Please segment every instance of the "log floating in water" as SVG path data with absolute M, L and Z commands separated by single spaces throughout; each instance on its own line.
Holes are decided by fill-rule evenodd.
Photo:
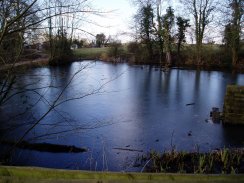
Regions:
M 0 143 L 2 144 L 14 146 L 15 144 L 17 148 L 32 150 L 43 152 L 61 153 L 76 153 L 87 152 L 87 149 L 85 148 L 80 148 L 75 146 L 54 144 L 46 143 L 30 143 L 26 141 L 23 141 L 17 144 L 15 143 L 17 142 L 5 141 L 1 141 Z

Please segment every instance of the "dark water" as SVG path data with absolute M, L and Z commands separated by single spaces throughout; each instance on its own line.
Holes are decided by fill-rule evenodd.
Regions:
M 244 85 L 244 75 L 212 71 L 179 70 L 175 69 L 164 72 L 149 66 L 130 66 L 126 64 L 120 64 L 114 65 L 101 62 L 78 62 L 66 67 L 38 68 L 20 73 L 15 84 L 15 92 L 20 93 L 12 98 L 0 109 L 0 140 L 14 141 L 22 136 L 42 115 L 46 113 L 53 103 L 60 104 L 35 126 L 24 139 L 31 142 L 44 142 L 56 144 L 74 145 L 78 147 L 85 147 L 90 150 L 85 153 L 52 153 L 29 150 L 17 149 L 10 160 L 10 164 L 17 165 L 75 169 L 122 171 L 140 171 L 133 167 L 133 162 L 138 156 L 151 150 L 163 151 L 172 149 L 188 151 L 207 151 L 218 148 L 229 147 L 244 147 L 244 127 L 226 127 L 221 124 L 214 124 L 209 120 L 209 113 L 213 106 L 222 108 L 225 92 L 226 84 L 235 84 Z M 125 148 L 144 152 L 118 150 L 113 148 Z M 9 147 L 1 145 L 1 155 Z M 84 66 L 88 66 L 77 74 L 72 78 L 77 71 Z M 194 105 L 185 105 L 193 102 Z M 65 99 L 70 101 L 62 103 Z

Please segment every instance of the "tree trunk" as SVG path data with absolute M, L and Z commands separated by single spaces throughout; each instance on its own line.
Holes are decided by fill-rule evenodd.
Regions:
M 196 60 L 197 58 L 196 62 L 197 60 L 197 65 L 201 65 L 202 63 L 202 43 L 200 42 L 198 42 L 196 46 L 196 50 L 197 54 L 196 56 L 197 56 Z
M 232 49 L 232 67 L 236 67 L 238 60 L 238 53 L 237 49 L 233 48 Z
M 179 39 L 179 42 L 177 44 L 177 52 L 178 64 L 181 60 L 180 50 L 181 46 L 181 41 Z
M 171 52 L 169 51 L 167 51 L 166 54 L 166 66 L 171 66 L 172 62 Z
M 161 1 L 158 1 L 157 8 L 157 16 L 158 28 L 157 32 L 159 41 L 159 62 L 161 67 L 162 62 L 163 52 L 163 46 L 164 42 L 163 44 L 162 33 L 162 29 L 161 14 L 160 15 L 161 7 Z
M 159 42 L 159 50 L 160 48 L 159 53 L 160 59 L 159 57 L 160 67 L 162 63 L 163 51 L 163 41 L 161 37 L 160 35 Z
M 150 62 L 153 58 L 153 53 L 152 44 L 150 40 L 148 40 L 147 43 L 147 49 L 149 56 Z

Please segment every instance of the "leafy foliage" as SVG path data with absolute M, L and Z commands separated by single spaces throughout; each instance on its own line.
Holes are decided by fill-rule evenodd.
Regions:
M 177 53 L 179 58 L 180 56 L 180 50 L 182 43 L 185 43 L 186 42 L 186 38 L 185 33 L 187 28 L 190 27 L 189 21 L 190 21 L 189 19 L 185 19 L 181 17 L 177 17 L 177 19 L 176 23 L 178 27 L 178 31 L 176 35 L 177 41 Z
M 150 3 L 149 3 L 144 6 L 141 7 L 137 16 L 136 17 L 136 21 L 140 22 L 139 23 L 139 31 L 141 42 L 145 44 L 146 45 L 149 58 L 147 59 L 152 59 L 153 55 L 153 47 L 152 47 L 154 35 L 154 14 L 152 6 Z
M 101 47 L 105 44 L 106 38 L 106 37 L 102 32 L 101 34 L 97 34 L 96 37 L 96 45 L 97 47 Z

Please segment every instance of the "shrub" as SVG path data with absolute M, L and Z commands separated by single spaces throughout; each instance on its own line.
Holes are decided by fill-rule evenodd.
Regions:
M 67 39 L 66 34 L 63 34 L 59 35 L 54 38 L 53 37 L 52 43 L 53 45 L 51 49 L 53 50 L 50 50 L 52 54 L 50 59 L 49 62 L 50 65 L 56 65 L 65 64 L 69 62 L 73 59 L 73 53 L 71 49 L 71 45 L 69 40 Z
M 112 57 L 117 58 L 121 56 L 124 52 L 122 45 L 120 42 L 116 42 L 116 41 L 112 43 L 110 43 L 110 46 L 108 52 L 109 56 Z

